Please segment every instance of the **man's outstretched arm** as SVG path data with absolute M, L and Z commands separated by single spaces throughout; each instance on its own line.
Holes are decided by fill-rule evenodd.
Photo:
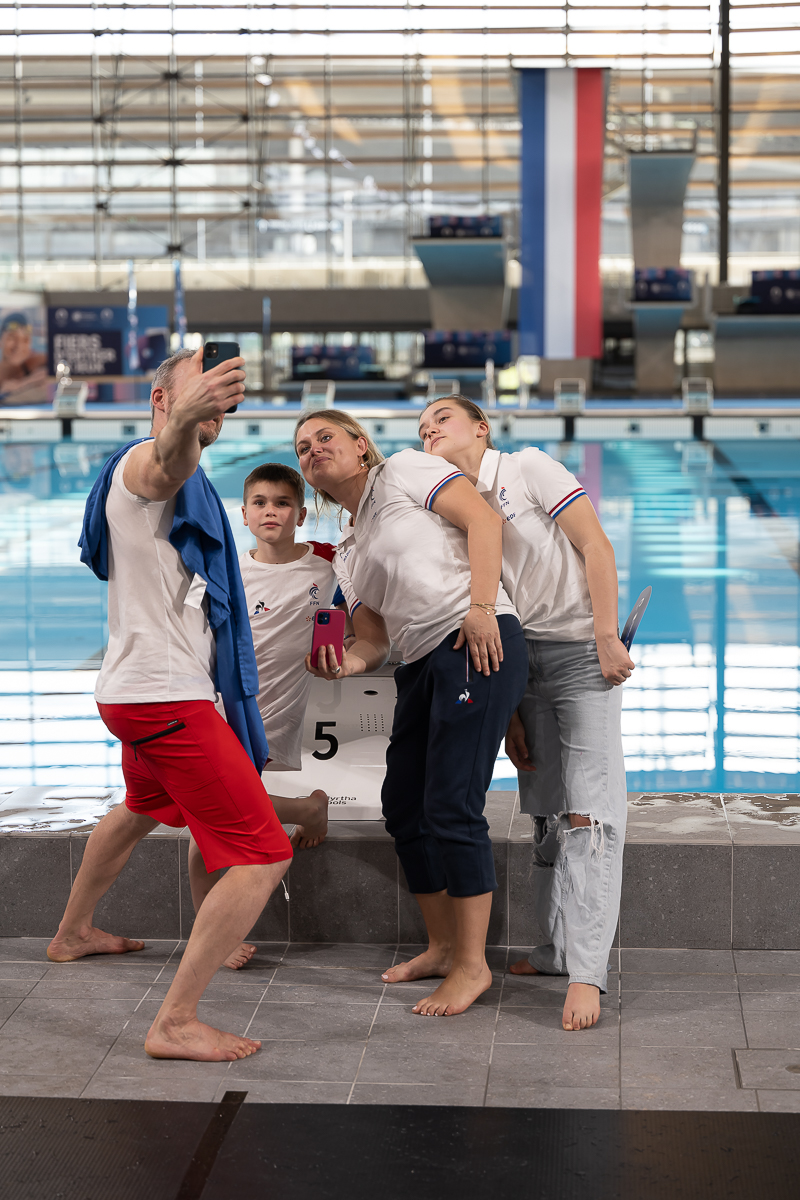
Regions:
M 129 457 L 124 470 L 124 484 L 130 492 L 149 500 L 164 501 L 172 498 L 195 471 L 200 461 L 201 448 L 197 427 L 204 422 L 216 420 L 240 400 L 244 389 L 244 360 L 240 358 L 229 359 L 203 374 L 202 368 L 203 352 L 201 347 L 188 363 L 183 385 L 170 410 L 168 419 L 153 441 L 137 446 Z

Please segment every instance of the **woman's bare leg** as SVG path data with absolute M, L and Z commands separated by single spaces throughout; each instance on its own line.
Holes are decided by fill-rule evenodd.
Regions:
M 486 940 L 492 901 L 492 892 L 470 897 L 450 897 L 455 923 L 455 943 L 451 966 L 444 981 L 433 993 L 416 1004 L 412 1012 L 426 1016 L 455 1015 L 464 1011 L 485 991 L 491 986 L 492 976 L 485 957 Z
M 456 941 L 456 922 L 452 899 L 445 890 L 435 893 L 415 895 L 425 921 L 429 944 L 426 951 L 407 962 L 399 963 L 382 974 L 382 979 L 389 983 L 400 983 L 425 978 L 447 976 L 452 966 L 454 949 Z

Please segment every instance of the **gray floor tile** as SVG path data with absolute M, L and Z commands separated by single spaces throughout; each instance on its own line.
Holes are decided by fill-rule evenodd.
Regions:
M 57 1000 L 52 999 L 36 1000 L 26 997 L 0 1029 L 0 1074 L 73 1075 L 89 1072 L 99 1065 L 133 1013 L 137 1001 Z
M 652 1047 L 628 1046 L 623 1043 L 621 1055 L 622 1088 L 641 1088 L 651 1091 L 666 1089 L 670 1090 L 732 1088 L 736 1083 L 731 1048 L 718 1047 Z
M 0 982 L 15 981 L 28 981 L 32 984 L 39 979 L 46 973 L 49 963 L 5 962 L 0 965 Z
M 485 1082 L 472 1085 L 458 1084 L 391 1084 L 357 1083 L 353 1090 L 351 1104 L 411 1105 L 434 1106 L 440 1105 L 457 1106 L 482 1106 L 484 1102 Z
M 800 1048 L 790 1049 L 779 1049 L 752 1049 L 736 1051 L 742 1086 L 746 1088 L 762 1088 L 800 1092 Z
M 612 1042 L 616 1044 L 619 1034 L 619 1023 L 617 1011 L 613 1008 L 602 1011 L 600 1021 L 588 1030 L 564 1031 L 561 1024 L 562 1004 L 551 1008 L 529 1006 L 525 1008 L 502 1008 L 498 1018 L 496 1036 L 496 1043 L 522 1043 L 573 1046 L 579 1033 L 582 1045 L 585 1037 L 591 1044 Z
M 730 974 L 735 970 L 732 952 L 728 950 L 685 949 L 677 948 L 630 948 L 623 946 L 620 952 L 622 973 L 665 973 L 671 975 L 679 973 L 702 974 Z
M 22 961 L 31 961 L 35 962 L 46 961 L 45 951 L 51 939 L 43 937 L 1 937 L 0 942 L 0 966 L 8 960 L 17 962 Z
M 785 1014 L 787 1018 L 797 1019 L 800 1014 L 800 992 L 794 991 L 786 992 L 772 991 L 762 992 L 742 992 L 741 1000 L 746 1021 L 750 1014 L 755 1015 L 780 1012 Z
M 243 1091 L 247 1093 L 245 1103 L 303 1103 L 346 1104 L 351 1090 L 351 1082 L 307 1082 L 292 1080 L 276 1080 L 249 1078 L 241 1079 L 230 1074 L 223 1082 L 219 1083 L 214 1099 L 220 1101 L 228 1090 Z
M 632 1110 L 697 1111 L 757 1111 L 758 1105 L 755 1091 L 740 1089 L 734 1087 L 711 1089 L 689 1087 L 676 1089 L 650 1089 L 643 1087 L 629 1087 L 622 1090 L 622 1108 Z
M 284 984 L 282 980 L 272 982 L 265 992 L 262 1003 L 266 1005 L 299 1003 L 303 1004 L 334 1005 L 377 1003 L 384 992 L 385 984 L 351 984 L 346 981 L 335 984 L 307 982 Z
M 395 944 L 327 943 L 295 943 L 289 945 L 281 961 L 281 966 L 325 968 L 340 970 L 368 970 L 380 972 L 393 962 L 396 948 Z
M 141 1000 L 150 990 L 152 985 L 148 979 L 130 978 L 133 972 L 128 971 L 128 978 L 121 978 L 99 981 L 87 981 L 79 978 L 61 979 L 48 973 L 44 978 L 36 983 L 29 994 L 32 999 L 77 1000 L 87 999 L 98 1000 Z
M 746 1041 L 738 994 L 711 992 L 682 993 L 645 991 L 638 993 L 623 993 L 621 1012 L 621 1035 L 623 1047 L 649 1046 L 654 1047 L 683 1047 L 746 1046 Z
M 751 1011 L 745 1013 L 745 1025 L 748 1047 L 752 1049 L 761 1048 L 774 1048 L 784 1046 L 800 1047 L 800 1007 L 791 1012 L 783 1011 L 763 1012 L 759 1013 Z
M 90 1076 L 90 1071 L 82 1075 L 24 1075 L 16 1074 L 12 1076 L 0 1075 L 0 1096 L 49 1097 L 64 1097 L 68 1098 L 79 1097 Z
M 374 1019 L 377 1005 L 373 1002 L 359 1004 L 330 1006 L 310 1004 L 302 1004 L 259 1006 L 247 1035 L 257 1040 L 289 1040 L 293 1041 L 355 1039 L 366 1040 Z
M 337 1083 L 352 1083 L 363 1055 L 365 1041 L 362 1036 L 349 1037 L 319 1033 L 305 1040 L 263 1040 L 262 1047 L 258 1053 L 237 1063 L 235 1067 L 237 1080 L 256 1079 L 276 1082 Z
M 763 974 L 767 975 L 782 974 L 791 974 L 800 975 L 800 950 L 735 950 L 734 955 L 737 971 L 741 974 Z
M 19 996 L 0 999 L 0 1026 L 13 1014 L 23 1001 L 24 996 Z
M 759 1106 L 762 1112 L 791 1112 L 800 1113 L 800 1091 L 787 1091 L 763 1089 L 759 1088 L 757 1093 L 759 1100 Z
M 288 987 L 320 986 L 326 988 L 379 988 L 383 991 L 384 985 L 379 971 L 368 969 L 303 966 L 292 966 L 280 964 L 275 972 L 271 986 Z
M 454 1043 L 437 1042 L 426 1037 L 416 1041 L 404 1041 L 401 1045 L 393 1038 L 370 1038 L 358 1076 L 359 1083 L 390 1084 L 425 1084 L 479 1086 L 485 1085 L 489 1063 L 490 1044 Z M 447 1018 L 436 1024 L 448 1024 L 451 1019 Z
M 203 994 L 203 1001 L 231 1002 L 244 1001 L 255 1004 L 262 1000 L 269 986 L 269 980 L 255 981 L 249 981 L 233 984 L 229 983 L 226 978 L 219 979 L 216 975 Z M 163 1000 L 169 989 L 172 980 L 159 981 L 150 988 L 147 996 L 148 1000 Z
M 37 981 L 33 979 L 19 979 L 5 980 L 0 977 L 0 999 L 20 999 L 27 995 L 36 985 Z
M 98 1072 L 80 1094 L 82 1099 L 139 1099 L 159 1101 L 211 1102 L 219 1089 L 219 1079 L 217 1075 L 202 1077 L 199 1073 L 192 1078 L 172 1079 L 143 1079 L 139 1077 L 111 1076 Z
M 677 972 L 673 975 L 665 973 L 636 973 L 625 971 L 621 978 L 621 987 L 623 998 L 627 993 L 643 991 L 682 992 L 707 992 L 738 993 L 737 978 L 733 972 L 726 974 L 693 974 Z
M 575 1040 L 573 1045 L 495 1044 L 493 1052 L 489 1087 L 545 1089 L 549 1087 L 568 1088 L 574 1086 L 617 1089 L 619 1085 L 619 1059 L 617 1046 L 601 1045 L 590 1042 L 592 1031 L 582 1031 L 569 1035 Z
M 564 1087 L 550 1087 L 543 1085 L 538 1087 L 520 1086 L 506 1086 L 499 1084 L 490 1083 L 486 1100 L 486 1107 L 506 1107 L 584 1109 L 617 1109 L 621 1106 L 618 1088 Z
M 739 974 L 738 979 L 740 991 L 743 995 L 747 993 L 765 993 L 770 992 L 800 995 L 800 975 L 783 974 L 773 975 Z

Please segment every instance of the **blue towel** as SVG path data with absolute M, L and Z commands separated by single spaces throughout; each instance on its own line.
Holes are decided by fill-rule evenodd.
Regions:
M 227 720 L 260 774 L 268 759 L 268 745 L 256 698 L 259 689 L 257 667 L 245 597 L 234 539 L 221 499 L 199 466 L 177 493 L 174 518 L 169 538 L 190 573 L 199 575 L 207 582 L 208 618 L 216 640 L 216 687 L 222 696 Z M 132 447 L 147 439 L 137 439 L 113 453 L 105 463 L 87 499 L 81 538 L 81 559 L 103 582 L 108 580 L 108 536 L 105 507 L 114 471 L 120 460 Z

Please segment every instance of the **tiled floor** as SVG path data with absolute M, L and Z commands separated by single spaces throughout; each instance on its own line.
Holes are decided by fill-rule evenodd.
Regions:
M 243 972 L 220 971 L 202 1001 L 204 1019 L 264 1040 L 260 1053 L 235 1064 L 155 1062 L 142 1049 L 143 1036 L 176 968 L 181 942 L 153 942 L 142 954 L 53 966 L 45 959 L 43 939 L 0 939 L 0 1095 L 212 1100 L 230 1089 L 248 1091 L 248 1101 L 441 1104 L 548 1107 L 800 1111 L 800 951 L 621 950 L 621 972 L 612 974 L 599 1027 L 572 1035 L 559 1028 L 565 980 L 553 978 L 521 979 L 505 974 L 504 967 L 520 950 L 492 949 L 493 986 L 468 1013 L 456 1018 L 424 1019 L 411 1014 L 412 1003 L 431 989 L 426 983 L 385 987 L 379 972 L 416 948 L 349 944 L 261 944 L 255 961 Z

